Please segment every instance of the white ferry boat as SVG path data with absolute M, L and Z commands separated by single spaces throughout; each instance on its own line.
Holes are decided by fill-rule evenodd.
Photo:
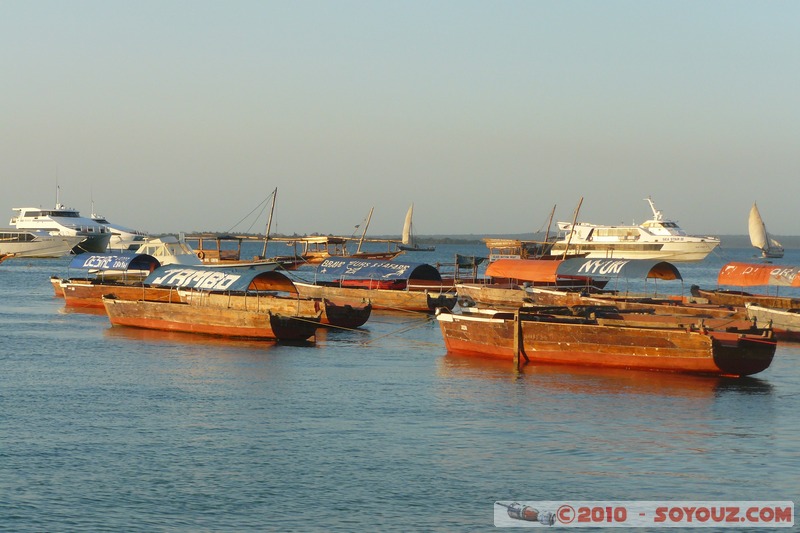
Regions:
M 90 252 L 106 252 L 111 236 L 111 231 L 105 226 L 89 218 L 82 217 L 78 210 L 66 207 L 62 204 L 56 203 L 55 209 L 47 209 L 31 207 L 13 208 L 11 209 L 19 214 L 11 218 L 10 225 L 20 230 L 44 231 L 52 235 L 77 236 L 84 238 L 71 250 L 75 253 Z
M 104 216 L 92 212 L 91 219 L 107 227 L 111 233 L 111 237 L 108 246 L 108 251 L 135 251 L 148 239 L 148 234 L 144 232 L 109 222 Z
M 0 260 L 10 257 L 25 258 L 37 258 L 60 257 L 69 253 L 73 247 L 84 239 L 77 236 L 53 235 L 47 232 L 23 230 L 8 228 L 0 228 Z
M 553 245 L 550 251 L 551 255 L 582 255 L 592 258 L 651 259 L 680 262 L 701 261 L 721 243 L 718 238 L 706 236 L 691 236 L 681 229 L 675 221 L 665 219 L 661 211 L 657 210 L 651 198 L 646 198 L 653 213 L 653 218 L 639 225 L 626 225 L 608 226 L 580 223 L 559 222 L 558 227 L 562 235 Z

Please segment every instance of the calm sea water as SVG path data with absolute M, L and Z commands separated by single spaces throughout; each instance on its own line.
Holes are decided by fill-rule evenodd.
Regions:
M 48 276 L 66 274 L 68 260 L 10 260 L 0 266 L 0 531 L 492 531 L 495 500 L 794 500 L 800 496 L 800 345 L 780 344 L 773 366 L 753 379 L 729 380 L 655 373 L 530 366 L 518 375 L 509 365 L 446 355 L 436 321 L 414 314 L 375 314 L 361 331 L 325 331 L 313 346 L 270 345 L 111 327 L 104 315 L 68 312 L 52 293 Z M 751 260 L 751 250 L 723 250 L 699 264 L 680 266 L 686 285 L 715 286 L 718 267 L 728 260 Z M 407 255 L 428 262 L 450 262 L 456 253 L 484 255 L 483 246 L 439 246 L 434 254 Z M 800 252 L 789 251 L 785 263 L 800 263 Z

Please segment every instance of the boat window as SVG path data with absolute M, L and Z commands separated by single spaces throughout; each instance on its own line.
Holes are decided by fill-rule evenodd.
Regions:
M 638 235 L 638 231 L 634 229 L 624 228 L 595 228 L 594 233 L 594 237 L 634 237 Z

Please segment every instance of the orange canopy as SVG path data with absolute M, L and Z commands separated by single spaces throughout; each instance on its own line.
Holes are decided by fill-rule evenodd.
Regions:
M 486 271 L 486 276 L 494 278 L 502 278 L 513 279 L 522 281 L 555 283 L 557 279 L 557 269 L 563 260 L 539 260 L 517 259 L 499 259 L 488 265 Z
M 761 286 L 768 285 L 800 287 L 800 268 L 786 265 L 758 264 L 731 262 L 722 267 L 718 275 L 718 284 L 736 286 Z

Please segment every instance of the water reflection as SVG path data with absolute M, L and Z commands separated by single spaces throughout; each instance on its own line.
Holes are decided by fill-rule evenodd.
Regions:
M 68 307 L 64 306 L 58 309 L 58 314 L 85 314 L 90 315 L 107 316 L 105 308 L 79 307 Z
M 516 381 L 532 384 L 541 389 L 595 395 L 646 395 L 712 398 L 730 394 L 767 396 L 773 394 L 774 388 L 770 383 L 758 378 L 732 378 L 712 376 L 699 376 L 676 373 L 562 365 L 539 365 L 529 363 L 517 372 L 511 363 L 497 360 L 458 356 L 447 354 L 439 359 L 439 372 L 442 377 L 451 377 Z
M 110 327 L 103 333 L 107 338 L 159 344 L 167 344 L 196 347 L 194 348 L 206 347 L 218 349 L 223 348 L 234 350 L 256 350 L 263 351 L 273 349 L 278 343 L 274 342 L 243 339 L 234 339 L 209 335 L 205 335 L 181 332 L 153 330 L 143 328 L 125 327 Z

